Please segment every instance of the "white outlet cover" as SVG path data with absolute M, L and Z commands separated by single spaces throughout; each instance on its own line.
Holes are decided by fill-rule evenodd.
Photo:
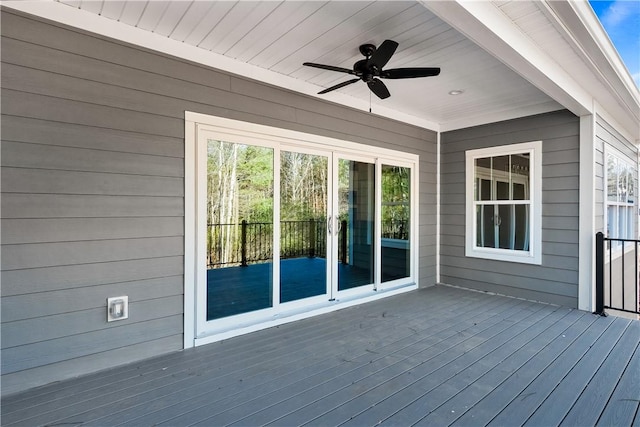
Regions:
M 109 322 L 127 319 L 129 317 L 128 306 L 128 296 L 120 296 L 118 297 L 111 297 L 107 299 L 107 321 Z

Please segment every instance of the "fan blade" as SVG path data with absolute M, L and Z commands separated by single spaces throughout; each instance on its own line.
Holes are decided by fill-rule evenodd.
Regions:
M 385 84 L 380 80 L 375 78 L 371 81 L 367 82 L 370 89 L 373 93 L 381 99 L 389 98 L 390 94 Z
M 440 68 L 434 67 L 429 68 L 425 67 L 423 68 L 403 68 L 391 69 L 382 71 L 380 77 L 384 78 L 393 79 L 398 79 L 415 78 L 435 76 L 439 75 L 440 71 Z
M 338 89 L 356 82 L 360 80 L 361 79 L 357 78 L 355 79 L 349 80 L 338 84 L 317 93 L 320 94 L 324 94 L 334 90 Z
M 318 68 L 333 71 L 341 72 L 350 74 L 354 74 L 353 70 L 340 67 L 337 67 L 328 65 L 306 62 L 302 65 L 306 66 Z
M 369 60 L 369 64 L 375 65 L 378 69 L 382 69 L 387 63 L 395 52 L 398 46 L 397 42 L 390 40 L 385 40 L 374 52 Z

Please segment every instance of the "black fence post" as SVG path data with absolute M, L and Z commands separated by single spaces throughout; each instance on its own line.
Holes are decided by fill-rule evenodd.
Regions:
M 604 235 L 601 231 L 596 234 L 596 243 L 595 260 L 596 264 L 595 269 L 596 294 L 595 296 L 596 301 L 595 314 L 606 316 L 604 309 Z
M 247 221 L 243 219 L 241 223 L 241 266 L 247 266 L 247 255 L 246 248 L 247 238 L 246 240 L 247 234 L 246 235 L 247 227 Z
M 314 220 L 313 218 L 309 220 L 309 255 L 308 253 L 309 258 L 313 258 L 315 257 L 316 245 L 316 225 L 315 218 Z

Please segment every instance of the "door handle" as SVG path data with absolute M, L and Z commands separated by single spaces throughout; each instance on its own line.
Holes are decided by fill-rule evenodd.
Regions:
M 327 220 L 327 228 L 329 235 L 331 235 L 333 234 L 332 227 L 333 229 L 332 222 L 333 224 L 332 217 L 333 216 L 329 216 Z

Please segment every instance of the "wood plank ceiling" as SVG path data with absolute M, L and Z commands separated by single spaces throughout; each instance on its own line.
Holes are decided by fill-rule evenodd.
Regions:
M 63 4 L 202 49 L 212 55 L 219 55 L 304 82 L 312 94 L 352 77 L 340 73 L 304 67 L 301 63 L 308 61 L 351 68 L 356 60 L 363 59 L 357 47 L 364 43 L 380 44 L 385 38 L 399 42 L 399 48 L 385 68 L 432 66 L 441 67 L 441 76 L 406 80 L 384 80 L 392 95 L 384 101 L 372 96 L 364 83 L 357 83 L 335 91 L 352 98 L 363 108 L 371 103 L 375 114 L 377 105 L 436 125 L 441 129 L 449 129 L 560 109 L 560 105 L 429 11 L 425 5 L 411 1 L 141 1 L 57 0 Z M 343 98 L 330 93 L 322 97 L 337 102 Z M 448 94 L 453 90 L 463 90 L 464 94 L 453 96 Z

